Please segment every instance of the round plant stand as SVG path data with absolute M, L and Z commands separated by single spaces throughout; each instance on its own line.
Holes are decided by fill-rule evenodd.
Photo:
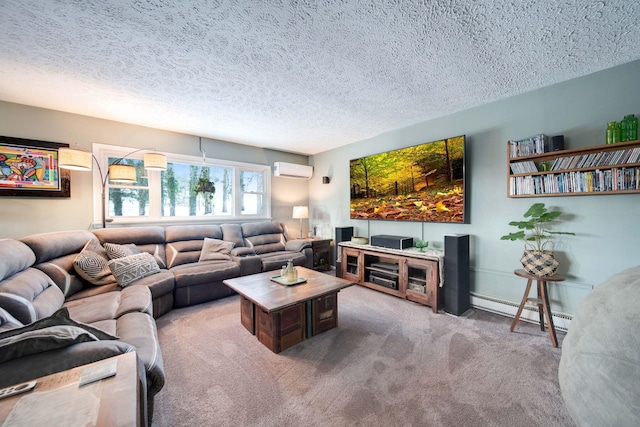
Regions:
M 547 288 L 547 282 L 557 282 L 564 281 L 565 277 L 559 274 L 555 274 L 551 276 L 536 276 L 528 273 L 522 269 L 518 269 L 514 271 L 515 275 L 528 279 L 525 292 L 510 330 L 512 333 L 516 326 L 526 303 L 529 302 L 537 305 L 539 314 L 541 331 L 545 331 L 545 323 L 544 318 L 546 315 L 548 327 L 553 347 L 558 347 L 557 339 L 549 302 Z M 530 298 L 529 295 L 534 279 L 537 283 L 537 298 Z

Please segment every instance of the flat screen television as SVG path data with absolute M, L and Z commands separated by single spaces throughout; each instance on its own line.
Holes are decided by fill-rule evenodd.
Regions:
M 355 219 L 457 223 L 467 223 L 467 218 L 464 199 L 465 185 L 465 152 L 466 136 L 463 135 L 350 160 L 350 218 Z

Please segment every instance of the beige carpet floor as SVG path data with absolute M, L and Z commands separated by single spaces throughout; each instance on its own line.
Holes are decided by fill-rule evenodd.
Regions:
M 430 308 L 357 286 L 339 292 L 339 327 L 309 339 L 279 354 L 272 353 L 240 325 L 239 297 L 235 296 L 187 308 L 174 310 L 158 320 L 158 330 L 168 381 L 155 400 L 154 426 L 526 426 L 574 426 L 560 396 L 557 374 L 561 348 L 552 348 L 548 334 L 535 325 L 521 322 L 514 333 L 508 332 L 512 319 L 477 310 L 467 318 L 432 313 Z M 559 332 L 560 344 L 565 335 Z

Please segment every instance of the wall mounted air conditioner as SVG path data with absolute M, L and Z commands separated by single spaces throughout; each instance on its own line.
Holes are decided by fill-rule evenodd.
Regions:
M 310 179 L 313 174 L 313 167 L 311 166 L 296 164 L 281 162 L 274 162 L 274 176 L 284 177 L 288 178 L 305 179 Z

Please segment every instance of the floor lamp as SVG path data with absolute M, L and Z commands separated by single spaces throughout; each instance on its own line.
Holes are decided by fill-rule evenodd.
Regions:
M 131 155 L 144 150 L 154 150 L 148 148 L 135 150 L 117 159 L 109 165 L 106 174 L 103 174 L 100 164 L 93 153 L 79 149 L 73 148 L 60 148 L 58 152 L 58 164 L 60 168 L 64 169 L 84 171 L 92 171 L 92 163 L 94 160 L 99 172 L 101 183 L 101 208 L 102 228 L 106 228 L 106 184 L 108 180 L 113 182 L 132 183 L 137 181 L 137 175 L 135 167 L 130 165 L 121 164 L 122 160 Z M 144 154 L 144 168 L 148 170 L 166 170 L 167 166 L 166 155 L 154 152 Z
M 300 219 L 300 236 L 299 238 L 303 239 L 302 228 L 302 220 L 308 218 L 308 206 L 294 206 L 293 209 L 293 213 L 292 218 L 295 219 Z

